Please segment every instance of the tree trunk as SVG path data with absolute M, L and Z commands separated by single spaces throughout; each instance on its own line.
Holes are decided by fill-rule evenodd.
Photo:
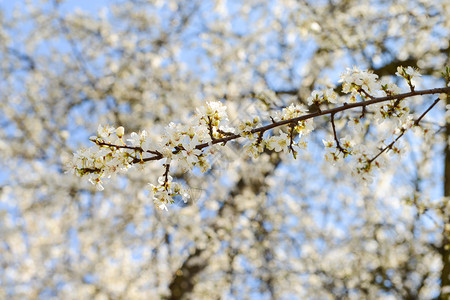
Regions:
M 442 244 L 440 248 L 440 252 L 442 256 L 442 261 L 443 265 L 441 273 L 441 289 L 440 300 L 450 300 L 450 243 L 448 234 L 445 229 L 447 224 L 450 224 L 450 219 L 448 215 L 444 212 L 443 214 L 444 218 L 444 227 L 443 231 Z M 444 197 L 450 197 L 450 149 L 449 145 L 447 141 L 450 136 L 450 123 L 447 123 L 446 127 L 445 142 L 447 142 L 445 149 L 445 160 L 444 183 Z M 450 104 L 450 99 L 447 99 L 447 104 Z M 445 210 L 445 205 L 443 209 Z

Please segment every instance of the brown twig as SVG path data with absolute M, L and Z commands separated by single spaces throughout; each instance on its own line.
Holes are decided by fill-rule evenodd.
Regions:
M 337 134 L 335 126 L 334 117 L 335 113 L 332 113 L 330 117 L 331 117 L 331 121 L 333 133 L 335 142 L 336 142 L 336 148 L 345 155 L 348 151 L 347 151 L 341 146 L 338 136 L 337 138 Z

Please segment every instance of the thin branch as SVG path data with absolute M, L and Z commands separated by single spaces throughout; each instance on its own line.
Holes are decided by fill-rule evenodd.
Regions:
M 374 161 L 382 154 L 389 149 L 392 149 L 393 145 L 407 132 L 407 129 L 403 129 L 400 135 L 388 145 L 381 150 L 377 155 L 372 158 L 373 159 L 368 160 L 368 164 L 370 164 Z M 429 108 L 417 119 L 415 121 L 413 125 L 416 126 L 417 126 L 422 119 L 440 100 L 438 97 Z
M 358 107 L 362 107 L 370 105 L 388 101 L 396 99 L 403 99 L 414 96 L 420 95 L 424 95 L 446 93 L 450 93 L 450 87 L 443 88 L 438 88 L 411 92 L 383 97 L 376 98 L 371 100 L 348 104 L 347 103 L 339 107 L 309 114 L 304 115 L 296 118 L 275 122 L 274 123 L 251 130 L 250 133 L 257 133 L 262 131 L 266 131 L 277 127 L 293 123 L 296 123 L 319 116 L 335 113 Z M 216 144 L 236 139 L 241 137 L 240 133 L 230 136 L 215 140 L 212 144 Z M 200 150 L 211 145 L 208 143 L 204 143 L 197 146 L 196 148 Z
M 336 144 L 336 148 L 341 152 L 345 154 L 346 152 L 344 148 L 341 145 L 337 136 L 337 134 L 335 126 L 334 117 L 335 113 L 332 113 L 331 116 L 331 121 L 333 133 Z
M 164 183 L 163 183 L 165 187 L 166 192 L 168 190 L 169 174 L 170 167 L 170 163 L 166 163 L 165 165 L 164 163 L 165 169 L 165 173 L 163 174 L 164 178 Z
M 213 127 L 211 118 L 208 115 L 208 128 L 210 137 L 213 142 L 216 138 L 214 136 L 213 131 Z
M 375 97 L 371 95 L 365 90 L 362 88 L 359 89 L 360 94 L 362 92 L 364 95 L 372 100 L 376 98 Z
M 333 115 L 340 112 L 359 107 L 363 107 L 396 99 L 399 100 L 415 96 L 446 93 L 450 93 L 450 87 L 445 87 L 443 88 L 437 88 L 411 92 L 406 93 L 375 98 L 371 100 L 354 103 L 349 104 L 345 103 L 341 106 L 335 108 L 309 114 L 308 114 L 295 118 L 274 122 L 270 124 L 253 129 L 249 132 L 252 134 L 257 133 L 264 133 L 264 132 L 280 126 L 292 124 L 297 124 L 298 122 L 329 114 Z M 215 139 L 208 143 L 203 143 L 196 146 L 195 148 L 199 150 L 216 144 L 223 143 L 240 138 L 242 134 L 234 134 L 223 138 Z M 156 151 L 148 151 L 146 152 L 156 155 L 154 156 L 142 159 L 134 159 L 130 164 L 160 160 L 164 158 L 160 152 Z M 107 146 L 118 148 L 124 148 L 138 151 L 142 151 L 142 147 L 136 147 L 115 145 L 102 142 L 96 142 L 98 145 Z M 415 125 L 436 105 L 439 100 L 438 98 L 416 121 Z M 373 162 L 380 154 L 384 152 L 396 142 L 404 133 L 403 133 L 398 137 L 380 153 L 375 157 L 369 161 L 369 163 Z M 82 171 L 93 172 L 98 172 L 98 170 L 90 168 L 86 168 Z M 176 149 L 171 153 L 175 154 L 178 153 L 180 149 Z
M 289 148 L 292 153 L 295 159 L 296 155 L 296 152 L 294 148 L 293 149 L 294 137 L 295 124 L 293 123 L 291 123 L 290 125 L 290 129 L 289 140 L 290 138 Z
M 93 139 L 89 140 L 100 146 L 104 146 L 113 148 L 122 149 L 126 149 L 133 150 L 137 151 L 141 153 L 146 152 L 156 155 L 162 155 L 159 151 L 155 151 L 149 150 L 145 151 L 140 147 L 135 146 L 119 145 L 110 144 L 99 140 L 91 140 Z
M 8 52 L 16 57 L 21 60 L 27 62 L 28 66 L 27 69 L 31 70 L 35 70 L 36 66 L 36 62 L 35 61 L 32 57 L 27 54 L 23 52 L 21 52 L 15 49 L 10 47 L 6 47 L 6 49 Z

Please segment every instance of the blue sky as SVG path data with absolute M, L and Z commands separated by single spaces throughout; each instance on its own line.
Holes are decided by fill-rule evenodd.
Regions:
M 72 11 L 77 8 L 85 11 L 96 12 L 103 7 L 108 5 L 108 3 L 113 3 L 117 1 L 105 0 L 66 0 L 61 3 L 62 9 L 68 11 Z M 0 0 L 0 7 L 8 9 L 23 5 L 24 1 L 18 0 L 20 1 L 8 0 Z M 44 1 L 40 1 L 34 0 L 35 3 Z

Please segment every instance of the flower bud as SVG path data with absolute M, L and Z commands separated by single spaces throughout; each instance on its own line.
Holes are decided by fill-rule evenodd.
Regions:
M 124 134 L 124 128 L 125 127 L 121 126 L 116 129 L 116 133 L 119 138 L 122 138 Z

